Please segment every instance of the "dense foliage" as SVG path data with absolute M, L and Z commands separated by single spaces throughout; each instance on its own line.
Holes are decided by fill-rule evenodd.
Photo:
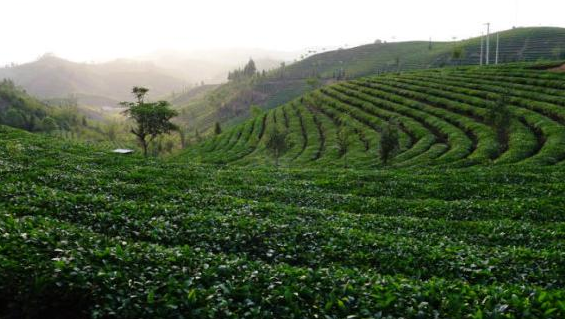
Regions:
M 375 171 L 241 168 L 169 163 L 137 157 L 122 157 L 84 145 L 74 145 L 0 126 L 0 318 L 78 318 L 83 317 L 106 318 L 380 318 L 391 317 L 418 318 L 562 318 L 565 314 L 565 241 L 565 172 L 561 166 L 502 166 L 439 170 L 434 169 Z

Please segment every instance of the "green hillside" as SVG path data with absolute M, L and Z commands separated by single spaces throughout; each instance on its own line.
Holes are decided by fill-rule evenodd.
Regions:
M 276 127 L 280 131 L 288 131 L 291 148 L 282 158 L 283 165 L 302 167 L 337 167 L 345 164 L 360 168 L 379 167 L 384 166 L 379 158 L 380 138 L 383 129 L 391 119 L 398 122 L 399 148 L 389 165 L 395 167 L 424 166 L 465 166 L 483 164 L 526 164 L 545 165 L 561 163 L 565 158 L 565 90 L 565 74 L 544 70 L 550 65 L 522 64 L 511 64 L 494 67 L 464 67 L 416 71 L 398 74 L 392 73 L 337 83 L 317 90 L 235 127 L 189 151 L 181 158 L 211 163 L 255 164 L 271 162 L 265 146 L 269 133 Z M 496 109 L 501 98 L 507 99 L 504 106 L 509 112 L 506 132 L 502 136 L 489 120 L 491 112 Z M 342 127 L 352 132 L 354 138 L 347 153 L 340 154 L 338 144 L 338 132 Z
M 334 76 L 341 72 L 349 79 L 385 72 L 396 72 L 400 70 L 425 69 L 459 65 L 478 65 L 480 60 L 480 37 L 456 42 L 434 42 L 422 41 L 370 44 L 348 49 L 344 49 L 320 53 L 289 65 L 269 72 L 266 77 L 238 84 L 230 83 L 224 84 L 209 94 L 215 98 L 211 101 L 206 98 L 202 98 L 191 104 L 178 104 L 189 111 L 197 104 L 198 108 L 194 113 L 198 128 L 208 128 L 216 121 L 226 121 L 232 123 L 240 121 L 249 115 L 250 105 L 260 105 L 266 110 L 288 102 L 312 89 L 305 81 L 312 76 L 319 77 L 322 84 L 329 84 L 335 81 Z M 565 59 L 565 29 L 561 28 L 531 27 L 533 28 L 518 28 L 500 32 L 499 63 L 526 61 Z M 491 37 L 491 64 L 495 59 L 496 32 Z M 462 53 L 460 58 L 455 59 L 453 55 L 454 49 Z
M 552 146 L 556 146 L 549 132 L 541 149 L 520 165 L 445 169 L 399 170 L 267 169 L 234 166 L 226 167 L 173 163 L 117 155 L 90 145 L 72 144 L 0 126 L 0 318 L 335 318 L 378 317 L 429 318 L 564 318 L 565 252 L 563 248 L 565 232 L 565 172 L 562 165 L 542 166 L 533 164 L 547 161 Z M 523 118 L 535 117 L 541 130 L 552 121 L 524 108 Z M 525 138 L 521 149 L 530 155 L 529 139 Z M 441 154 L 455 154 L 458 143 Z
M 343 68 L 347 77 L 353 78 L 389 71 L 422 69 L 461 64 L 480 64 L 480 37 L 454 42 L 432 42 L 431 47 L 429 41 L 423 41 L 370 44 L 349 49 L 340 50 L 317 54 L 287 67 L 285 71 L 289 78 L 303 78 L 318 74 L 323 78 L 331 78 L 338 69 Z M 499 63 L 562 59 L 565 58 L 565 28 L 532 27 L 530 28 L 518 28 L 498 33 L 499 37 Z M 494 63 L 497 32 L 490 35 L 490 63 Z M 453 58 L 454 47 L 463 49 L 463 55 L 460 60 Z M 400 61 L 397 66 L 397 57 Z
M 46 132 L 58 130 L 64 130 L 69 131 L 80 125 L 83 117 L 78 112 L 77 107 L 67 106 L 62 104 L 50 106 L 27 94 L 27 92 L 19 87 L 9 80 L 2 80 L 0 83 L 0 124 L 8 125 L 30 131 L 41 131 Z
M 10 80 L 0 80 L 0 125 L 5 125 L 33 132 L 48 134 L 67 139 L 79 139 L 79 140 L 99 143 L 102 142 L 108 142 L 107 126 L 106 123 L 108 114 L 103 114 L 90 110 L 85 107 L 79 107 L 74 99 L 54 99 L 46 101 L 40 101 L 34 97 L 29 95 L 25 90 L 17 86 Z

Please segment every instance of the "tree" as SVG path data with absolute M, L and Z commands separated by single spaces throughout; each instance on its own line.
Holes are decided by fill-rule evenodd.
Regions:
M 202 141 L 202 138 L 198 129 L 195 129 L 195 133 L 194 133 L 196 141 L 199 143 Z
M 266 148 L 271 154 L 275 160 L 275 164 L 278 168 L 279 162 L 280 157 L 290 149 L 290 144 L 288 140 L 288 131 L 281 131 L 275 127 L 269 134 L 266 144 Z
M 19 110 L 14 108 L 9 108 L 4 117 L 5 124 L 16 128 L 21 128 L 21 129 L 25 128 L 25 120 L 22 114 Z
M 178 131 L 181 145 L 181 149 L 185 149 L 186 145 L 186 133 L 184 128 L 180 127 L 179 128 L 177 131 Z
M 314 76 L 306 79 L 306 84 L 310 86 L 312 90 L 314 90 L 320 87 L 321 84 L 319 79 L 318 78 Z
M 337 140 L 338 152 L 339 156 L 343 157 L 344 167 L 345 168 L 347 168 L 348 164 L 347 159 L 347 153 L 351 144 L 352 140 L 352 133 L 350 129 L 342 122 L 339 127 L 337 133 L 336 142 Z
M 51 117 L 47 116 L 41 121 L 41 129 L 46 132 L 50 133 L 58 129 L 58 126 L 55 120 Z
M 37 128 L 37 122 L 38 118 L 35 115 L 31 114 L 28 117 L 26 125 L 27 126 L 27 130 L 32 131 L 36 130 Z
M 218 135 L 222 133 L 222 130 L 219 122 L 215 122 L 214 129 L 215 136 L 216 135 Z
M 106 127 L 106 134 L 108 138 L 110 141 L 114 141 L 117 139 L 118 131 L 118 126 L 119 124 L 113 121 L 109 123 L 108 123 Z
M 508 93 L 504 92 L 498 98 L 496 102 L 491 104 L 488 111 L 486 121 L 495 131 L 498 139 L 501 145 L 501 151 L 507 144 L 508 134 L 510 126 L 511 120 L 510 122 L 511 114 L 508 108 L 509 100 Z
M 251 58 L 244 68 L 243 72 L 246 77 L 251 77 L 255 75 L 257 70 L 255 63 Z
M 281 62 L 280 65 L 280 69 L 279 67 L 280 73 L 280 78 L 284 78 L 286 64 L 285 62 Z
M 264 113 L 263 109 L 257 105 L 251 105 L 250 110 L 251 117 L 255 118 L 256 117 L 263 115 Z
M 397 125 L 395 119 L 390 119 L 381 131 L 380 144 L 380 155 L 382 162 L 386 165 L 394 152 L 399 148 L 399 138 Z
M 453 51 L 452 52 L 452 60 L 457 61 L 457 64 L 460 65 L 463 58 L 465 54 L 464 49 L 461 47 L 454 47 Z
M 134 87 L 132 91 L 138 102 L 121 102 L 120 104 L 128 108 L 123 113 L 136 122 L 136 127 L 131 129 L 131 133 L 135 135 L 143 151 L 144 156 L 147 156 L 148 144 L 154 140 L 158 136 L 162 134 L 168 134 L 172 131 L 177 129 L 177 126 L 169 121 L 174 117 L 178 115 L 176 111 L 172 109 L 170 104 L 166 101 L 160 101 L 152 103 L 146 103 L 144 99 L 149 89 L 141 87 Z
M 138 104 L 143 104 L 145 96 L 149 90 L 149 89 L 143 87 L 139 87 L 135 86 L 132 90 L 132 94 L 137 98 L 138 102 Z

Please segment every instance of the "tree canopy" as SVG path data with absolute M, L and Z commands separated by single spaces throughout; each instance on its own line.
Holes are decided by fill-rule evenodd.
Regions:
M 170 121 L 174 117 L 178 115 L 177 111 L 173 110 L 169 102 L 165 101 L 161 101 L 150 103 L 145 103 L 145 97 L 149 89 L 141 87 L 134 87 L 132 93 L 136 98 L 138 102 L 121 102 L 120 104 L 127 107 L 125 114 L 136 122 L 136 127 L 131 129 L 131 133 L 136 136 L 143 150 L 144 156 L 147 156 L 147 150 L 149 142 L 153 141 L 158 136 L 162 134 L 167 134 L 174 130 L 177 130 L 177 126 Z
M 280 157 L 289 150 L 291 146 L 288 139 L 288 131 L 282 131 L 275 127 L 269 134 L 265 145 L 266 149 L 270 152 L 275 159 L 275 165 L 278 166 Z

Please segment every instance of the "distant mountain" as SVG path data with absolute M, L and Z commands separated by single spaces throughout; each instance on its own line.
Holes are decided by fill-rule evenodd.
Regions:
M 145 86 L 149 88 L 151 97 L 157 98 L 174 90 L 181 90 L 186 82 L 171 75 L 167 71 L 160 68 L 151 63 L 126 60 L 120 60 L 99 64 L 89 64 L 72 62 L 50 55 L 46 55 L 36 61 L 13 67 L 0 69 L 0 79 L 4 78 L 13 80 L 16 84 L 26 89 L 27 92 L 39 98 L 44 99 L 74 96 L 82 103 L 93 103 L 114 104 L 118 101 L 131 99 L 130 91 L 133 86 Z
M 71 96 L 77 99 L 79 104 L 99 106 L 110 106 L 131 97 L 129 93 L 133 86 L 144 86 L 150 88 L 150 97 L 156 99 L 177 92 L 181 92 L 205 82 L 207 84 L 218 84 L 226 81 L 228 72 L 245 63 L 251 58 L 255 60 L 258 70 L 268 70 L 276 68 L 284 61 L 291 60 L 297 53 L 280 52 L 250 49 L 234 49 L 230 50 L 196 51 L 191 52 L 169 51 L 161 51 L 134 59 L 121 59 L 99 64 L 71 62 L 48 54 L 33 62 L 0 69 L 0 79 L 11 79 L 18 85 L 26 89 L 28 93 L 42 99 L 62 98 Z
M 207 84 L 214 84 L 225 83 L 228 72 L 247 63 L 250 58 L 254 60 L 258 70 L 270 70 L 279 67 L 281 63 L 291 61 L 300 55 L 298 52 L 270 51 L 271 50 L 234 48 L 232 49 L 223 49 L 192 51 L 184 51 L 162 50 L 136 58 L 141 61 L 149 61 L 161 68 L 168 70 L 171 74 L 183 79 L 191 83 L 197 83 L 204 82 Z

